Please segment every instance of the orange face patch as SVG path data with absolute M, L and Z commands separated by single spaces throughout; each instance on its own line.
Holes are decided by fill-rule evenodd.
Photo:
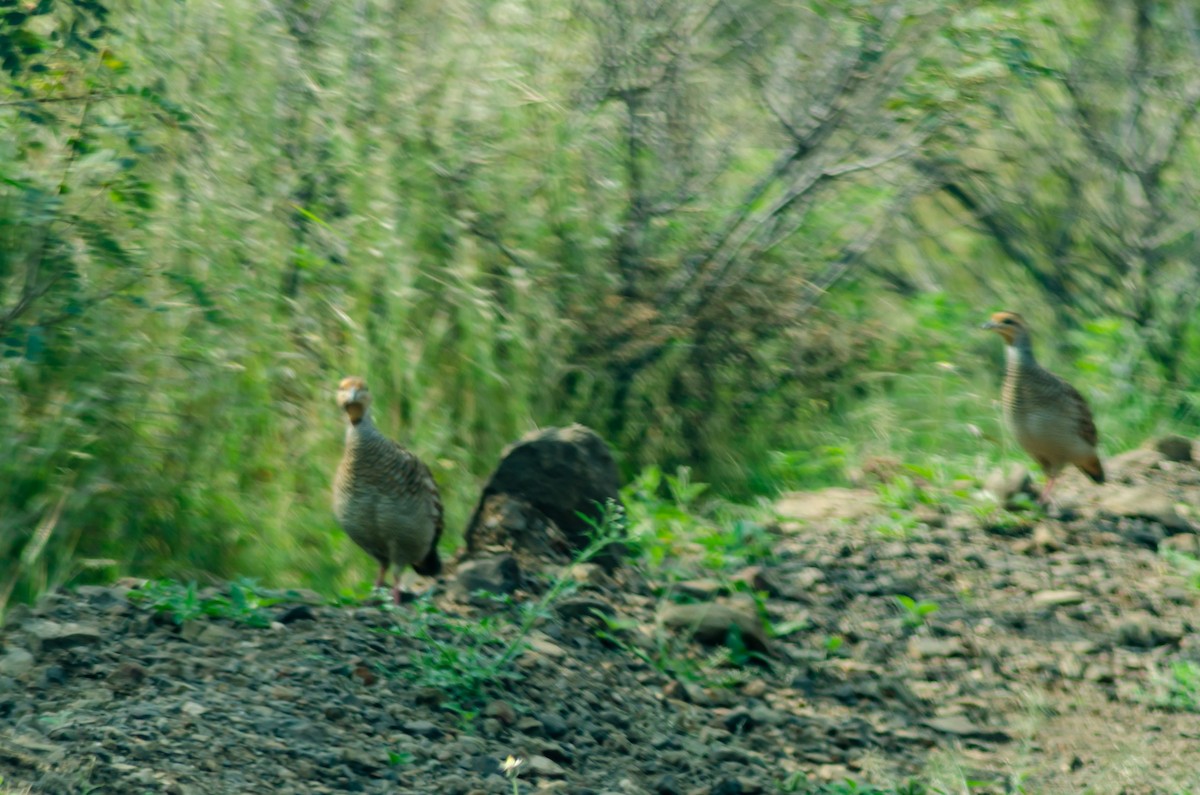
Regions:
M 982 328 L 994 331 L 1005 339 L 1006 343 L 1011 344 L 1020 332 L 1026 328 L 1022 317 L 1018 313 L 1002 311 L 993 314 L 988 322 L 984 324 Z
M 352 421 L 357 423 L 364 415 L 370 400 L 370 393 L 363 378 L 354 376 L 343 378 L 339 383 L 337 394 L 337 404 L 346 411 Z

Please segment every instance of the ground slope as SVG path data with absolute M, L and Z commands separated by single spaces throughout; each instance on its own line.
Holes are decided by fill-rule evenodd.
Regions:
M 48 793 L 511 793 L 499 762 L 518 756 L 521 792 L 734 795 L 741 793 L 846 791 L 845 776 L 885 789 L 912 777 L 947 792 L 1178 793 L 1200 790 L 1195 709 L 1200 709 L 1200 653 L 1195 632 L 1198 539 L 1188 507 L 1200 504 L 1200 468 L 1142 449 L 1109 462 L 1111 483 L 1098 489 L 1073 476 L 1063 479 L 1061 518 L 985 507 L 965 482 L 954 496 L 905 479 L 906 489 L 846 489 L 793 495 L 781 502 L 768 557 L 745 571 L 713 573 L 686 557 L 609 576 L 586 564 L 561 573 L 571 585 L 552 594 L 534 578 L 509 598 L 454 601 L 452 588 L 399 609 L 323 604 L 313 594 L 272 595 L 230 585 L 193 593 L 171 586 L 79 588 L 9 612 L 0 642 L 0 775 L 6 788 Z M 713 616 L 723 651 L 702 646 L 691 636 Z M 746 632 L 723 633 L 721 621 L 746 623 Z

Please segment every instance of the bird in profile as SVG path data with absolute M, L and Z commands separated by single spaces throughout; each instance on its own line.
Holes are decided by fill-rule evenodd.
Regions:
M 335 475 L 333 486 L 333 509 L 338 522 L 350 538 L 378 562 L 379 570 L 375 588 L 384 587 L 389 567 L 396 566 L 396 578 L 392 590 L 393 602 L 400 604 L 400 575 L 408 565 L 421 575 L 435 576 L 442 570 L 437 545 L 443 529 L 443 508 L 438 488 L 427 466 L 412 453 L 384 436 L 375 426 L 370 415 L 371 395 L 362 377 L 346 377 L 339 382 L 336 401 L 348 419 L 344 453 Z
M 1074 464 L 1096 483 L 1105 483 L 1105 473 L 1097 452 L 1097 431 L 1090 408 L 1082 395 L 1067 382 L 1040 366 L 1034 356 L 1029 328 L 1021 315 L 1004 311 L 993 314 L 982 328 L 999 334 L 1005 340 L 1007 365 L 1002 395 L 1005 420 L 1020 444 L 1038 463 L 1048 477 L 1040 500 L 1047 504 L 1057 477 L 1068 464 Z

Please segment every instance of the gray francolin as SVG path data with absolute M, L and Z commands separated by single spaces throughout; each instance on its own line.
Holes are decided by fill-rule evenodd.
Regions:
M 437 547 L 443 528 L 443 509 L 438 488 L 428 468 L 412 453 L 384 436 L 373 424 L 370 414 L 371 396 L 363 378 L 347 377 L 338 384 L 337 401 L 348 420 L 344 454 L 336 473 L 333 486 L 333 509 L 338 521 L 349 537 L 380 564 L 376 587 L 384 586 L 389 568 L 394 565 L 397 570 L 391 596 L 396 603 L 400 603 L 400 575 L 408 565 L 421 575 L 434 576 L 442 570 Z
M 1040 366 L 1034 356 L 1029 328 L 1021 316 L 1011 312 L 996 312 L 982 328 L 994 331 L 1005 340 L 1007 365 L 1002 395 L 1005 420 L 1021 446 L 1036 460 L 1047 476 L 1047 482 L 1041 497 L 1043 503 L 1048 503 L 1056 478 L 1067 465 L 1074 464 L 1096 483 L 1105 483 L 1105 473 L 1097 452 L 1097 430 L 1089 407 L 1083 396 L 1067 382 Z

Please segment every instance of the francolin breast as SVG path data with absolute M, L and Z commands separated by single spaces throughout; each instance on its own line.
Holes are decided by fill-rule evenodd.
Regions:
M 1082 395 L 1066 381 L 1044 369 L 1035 359 L 1029 329 L 1021 316 L 1011 312 L 996 312 L 982 328 L 996 332 L 1006 343 L 1006 374 L 1001 394 L 1006 422 L 1023 448 L 1036 460 L 1047 476 L 1047 482 L 1041 497 L 1043 503 L 1048 502 L 1056 478 L 1068 464 L 1074 464 L 1096 483 L 1105 483 L 1105 473 L 1097 452 L 1097 431 L 1090 408 Z
M 371 403 L 370 392 L 362 378 L 346 377 L 338 384 L 337 401 L 348 421 L 344 453 L 335 475 L 333 487 L 333 507 L 336 518 L 349 537 L 380 564 L 376 587 L 384 586 L 389 567 L 396 566 L 396 579 L 392 589 L 393 601 L 400 603 L 400 574 L 407 565 L 421 575 L 434 576 L 442 570 L 437 547 L 443 528 L 443 509 L 438 488 L 427 466 L 412 453 L 384 436 L 373 423 L 369 411 Z

